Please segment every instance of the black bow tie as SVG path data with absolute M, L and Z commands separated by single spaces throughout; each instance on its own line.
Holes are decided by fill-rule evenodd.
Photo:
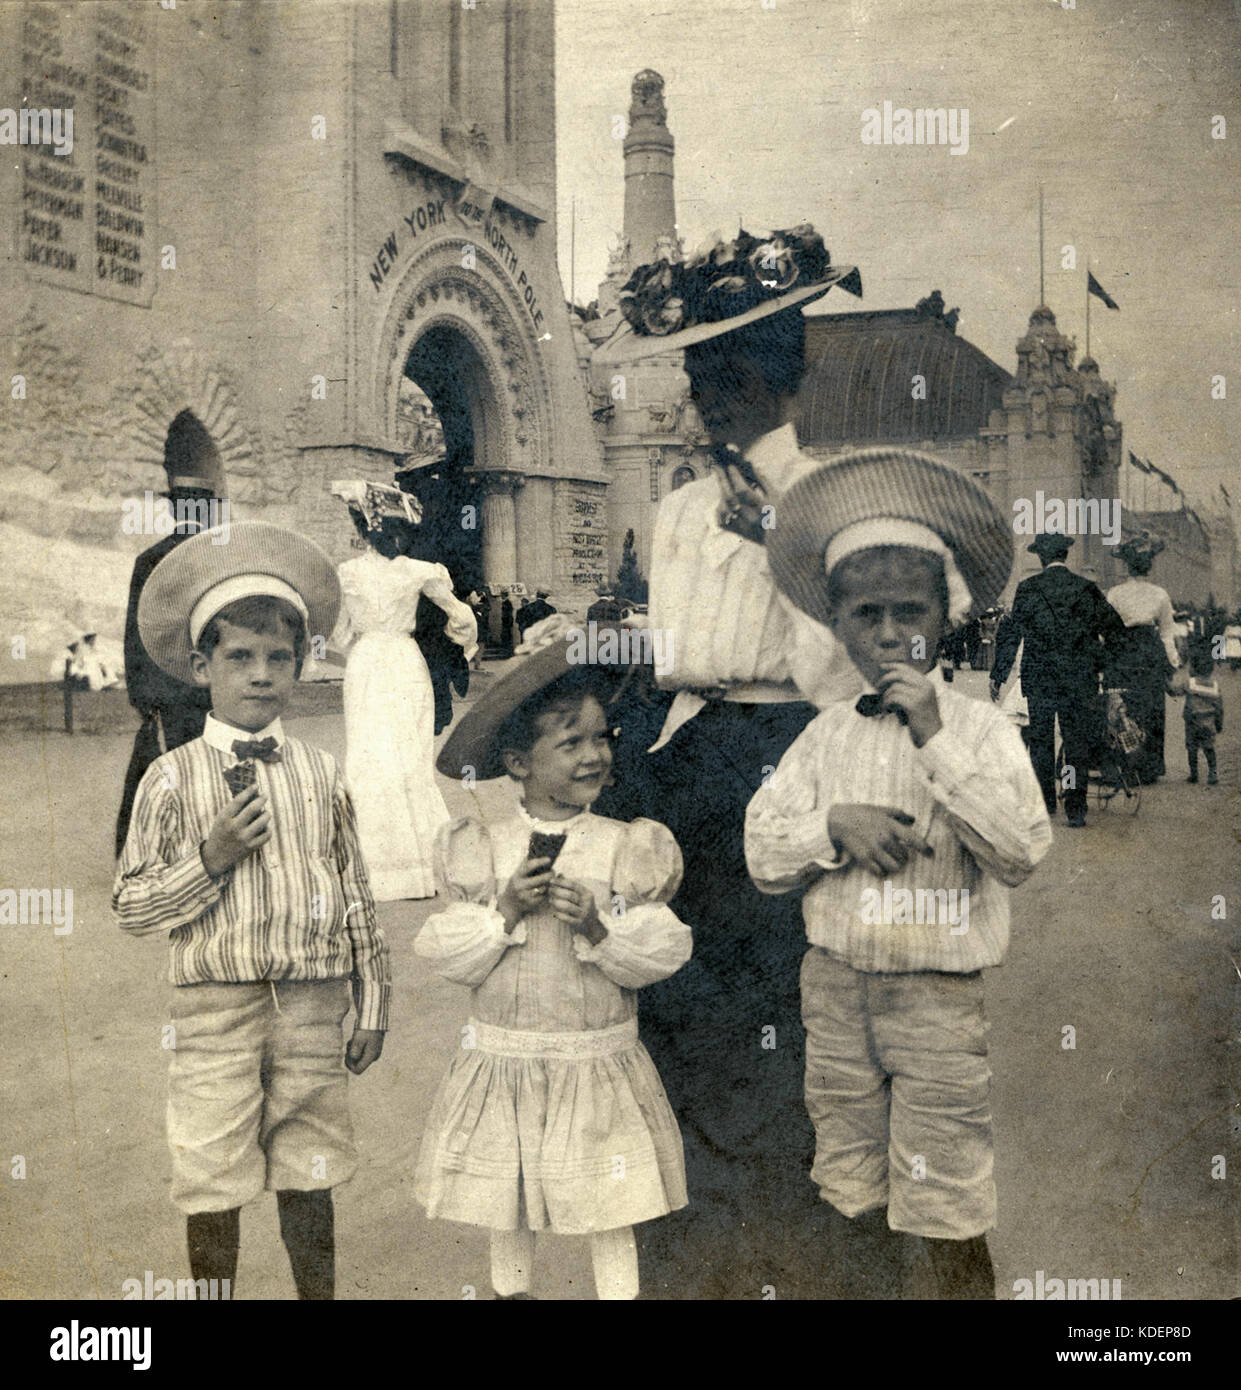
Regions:
M 895 714 L 902 724 L 907 724 L 907 719 L 904 710 L 883 705 L 881 696 L 876 693 L 864 693 L 856 702 L 855 709 L 858 714 L 866 718 Z
M 257 759 L 270 763 L 277 763 L 283 760 L 276 738 L 270 736 L 261 740 L 234 740 L 232 744 L 233 755 L 240 760 Z

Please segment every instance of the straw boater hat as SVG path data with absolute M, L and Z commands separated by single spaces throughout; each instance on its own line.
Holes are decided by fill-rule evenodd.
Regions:
M 593 361 L 607 365 L 680 350 L 825 295 L 835 284 L 861 298 L 861 275 L 854 266 L 833 266 L 823 240 L 807 222 L 761 239 L 741 230 L 731 241 L 718 241 L 699 250 L 684 263 L 661 260 L 638 267 L 620 292 L 619 307 L 625 321 L 595 350 Z
M 850 453 L 823 463 L 798 479 L 780 497 L 766 543 L 769 566 L 776 584 L 797 606 L 821 624 L 829 624 L 828 575 L 843 559 L 861 549 L 887 545 L 907 546 L 936 554 L 943 558 L 949 591 L 949 620 L 956 624 L 972 609 L 979 613 L 996 603 L 1010 575 L 1013 559 L 1012 529 L 989 495 L 967 476 L 925 454 L 905 449 L 876 448 Z
M 522 703 L 568 673 L 585 669 L 576 659 L 587 632 L 565 614 L 554 614 L 530 626 L 503 676 L 487 689 L 451 733 L 436 759 L 437 769 L 446 776 L 458 780 L 466 767 L 473 767 L 477 779 L 484 780 L 505 776 L 507 771 L 496 739 L 505 723 Z M 620 644 L 620 624 L 592 623 L 595 655 L 614 651 L 617 659 L 606 664 L 619 674 L 633 663 L 620 658 L 631 654 L 637 643 Z
M 245 597 L 267 595 L 284 598 L 303 615 L 308 636 L 332 633 L 342 597 L 334 565 L 314 542 L 295 532 L 264 522 L 245 522 L 204 530 L 181 544 L 156 565 L 142 592 L 137 609 L 141 642 L 152 659 L 168 674 L 188 684 L 194 680 L 189 656 L 209 620 L 228 604 Z

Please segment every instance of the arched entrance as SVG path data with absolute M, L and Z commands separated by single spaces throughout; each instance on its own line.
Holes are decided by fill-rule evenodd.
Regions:
M 483 506 L 482 490 L 476 468 L 479 456 L 485 457 L 489 415 L 495 415 L 494 393 L 478 354 L 463 334 L 442 323 L 431 328 L 419 338 L 407 356 L 403 374 L 427 397 L 443 432 L 443 459 L 403 471 L 400 484 L 416 495 L 424 508 L 419 537 L 421 555 L 447 565 L 459 592 L 481 588 L 485 582 L 481 521 Z
M 397 438 L 403 380 L 413 381 L 430 402 L 442 427 L 445 456 L 440 467 L 402 474 L 402 483 L 423 500 L 425 542 L 442 550 L 433 557 L 447 563 L 460 590 L 485 586 L 494 593 L 515 583 L 540 584 L 553 571 L 552 470 L 547 456 L 551 415 L 549 386 L 525 306 L 515 293 L 509 273 L 482 247 L 464 238 L 447 237 L 410 259 L 393 291 L 377 343 L 378 408 L 386 437 Z

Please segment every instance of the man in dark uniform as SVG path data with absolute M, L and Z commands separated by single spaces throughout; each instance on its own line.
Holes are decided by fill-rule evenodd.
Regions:
M 145 584 L 158 563 L 185 540 L 207 526 L 215 491 L 207 478 L 185 473 L 171 476 L 167 496 L 177 522 L 174 531 L 137 556 L 132 573 L 124 641 L 126 683 L 129 701 L 142 718 L 127 771 L 115 835 L 115 853 L 119 856 L 126 840 L 136 790 L 146 770 L 161 753 L 161 729 L 165 748 L 170 750 L 201 736 L 211 704 L 209 689 L 185 684 L 167 675 L 148 655 L 138 634 L 137 615 L 139 600 Z
M 1018 584 L 1012 610 L 1000 627 L 991 677 L 991 696 L 996 699 L 1011 670 L 1018 646 L 1025 639 L 1020 678 L 1029 711 L 1028 747 L 1049 815 L 1055 816 L 1057 799 L 1054 733 L 1059 718 L 1066 767 L 1074 770 L 1074 785 L 1065 788 L 1064 803 L 1069 826 L 1079 828 L 1085 825 L 1088 773 L 1096 721 L 1098 678 L 1108 643 L 1124 639 L 1124 624 L 1095 583 L 1070 571 L 1064 562 L 1074 539 L 1059 533 L 1043 533 L 1026 548 L 1040 557 L 1043 570 Z
M 547 591 L 539 589 L 535 601 L 526 604 L 518 613 L 516 620 L 523 637 L 527 629 L 535 623 L 556 613 L 556 609 L 549 603 Z

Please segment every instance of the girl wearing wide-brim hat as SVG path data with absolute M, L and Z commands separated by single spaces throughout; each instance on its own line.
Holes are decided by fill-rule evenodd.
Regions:
M 798 986 L 802 930 L 795 899 L 762 898 L 747 875 L 742 845 L 745 805 L 815 713 L 815 704 L 857 680 L 848 661 L 837 661 L 832 636 L 785 600 L 772 581 L 765 550 L 767 510 L 813 461 L 801 453 L 792 417 L 805 367 L 804 308 L 836 286 L 860 295 L 860 276 L 852 266 L 834 265 L 815 228 L 804 224 L 761 238 L 744 233 L 707 247 L 683 264 L 658 262 L 638 268 L 619 296 L 625 323 L 596 351 L 595 362 L 622 376 L 629 362 L 682 349 L 694 403 L 715 447 L 712 474 L 676 489 L 659 504 L 651 553 L 649 620 L 672 657 L 656 673 L 671 708 L 648 754 L 625 747 L 644 711 L 622 713 L 620 753 L 637 774 L 602 800 L 610 815 L 648 814 L 670 825 L 686 857 L 685 879 L 675 905 L 694 930 L 695 956 L 685 970 L 644 993 L 641 1028 L 685 1133 L 691 1208 L 642 1231 L 643 1285 L 660 1297 L 692 1300 L 755 1297 L 766 1282 L 791 1299 L 829 1297 L 817 1235 L 823 1208 L 806 1178 L 814 1149 L 802 1093 L 804 1067 Z
M 679 970 L 691 953 L 690 932 L 667 905 L 681 880 L 681 855 L 670 831 L 649 819 L 627 824 L 594 814 L 591 807 L 611 772 L 610 686 L 625 664 L 626 649 L 597 627 L 592 648 L 564 615 L 552 615 L 529 628 L 511 667 L 464 716 L 437 758 L 440 772 L 467 782 L 509 775 L 521 786 L 521 800 L 510 814 L 488 824 L 469 816 L 444 827 L 435 844 L 436 883 L 445 906 L 427 920 L 414 945 L 447 978 L 471 988 L 471 1015 L 428 1122 L 417 1169 L 415 1195 L 430 1215 L 490 1228 L 492 1280 L 498 1298 L 530 1298 L 535 1230 L 590 1235 L 598 1296 L 611 1300 L 636 1297 L 639 1277 L 632 1229 L 687 1204 L 681 1136 L 655 1067 L 638 1036 L 636 991 Z
M 1108 601 L 1124 621 L 1126 632 L 1110 665 L 1109 680 L 1122 690 L 1125 708 L 1144 733 L 1144 742 L 1134 759 L 1140 781 L 1151 784 L 1164 775 L 1165 701 L 1167 679 L 1181 663 L 1176 644 L 1175 621 L 1168 592 L 1147 578 L 1154 559 L 1164 547 L 1162 542 L 1144 533 L 1118 546 L 1116 553 L 1128 570 L 1129 577 L 1105 593 Z

